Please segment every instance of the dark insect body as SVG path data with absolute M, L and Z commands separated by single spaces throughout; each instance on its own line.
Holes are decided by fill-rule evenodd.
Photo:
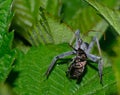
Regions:
M 84 71 L 86 63 L 87 63 L 87 58 L 86 54 L 83 50 L 79 48 L 77 52 L 76 50 L 77 54 L 68 68 L 67 73 L 66 71 L 66 76 L 72 79 L 77 79 L 78 80 L 81 76 Z
M 47 71 L 46 70 L 46 74 L 47 78 L 55 65 L 57 60 L 65 57 L 71 55 L 75 55 L 75 56 L 72 61 L 66 72 L 66 76 L 69 78 L 73 79 L 77 79 L 78 82 L 79 80 L 82 76 L 83 72 L 84 74 L 86 63 L 87 63 L 87 59 L 88 59 L 96 63 L 98 63 L 98 70 L 100 78 L 100 83 L 102 83 L 102 73 L 103 61 L 101 57 L 91 54 L 90 52 L 95 42 L 96 42 L 99 50 L 100 52 L 100 47 L 98 41 L 96 37 L 93 37 L 93 39 L 90 44 L 87 43 L 82 41 L 82 39 L 80 37 L 80 32 L 78 29 L 75 33 L 76 42 L 75 43 L 75 47 L 73 47 L 70 45 L 73 49 L 72 51 L 65 52 L 54 57 Z

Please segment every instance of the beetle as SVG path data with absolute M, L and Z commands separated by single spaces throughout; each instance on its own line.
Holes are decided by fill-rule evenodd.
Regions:
M 87 65 L 87 59 L 88 59 L 96 63 L 98 63 L 98 71 L 100 79 L 100 83 L 102 84 L 102 73 L 103 65 L 103 61 L 101 56 L 97 56 L 90 53 L 91 50 L 94 45 L 95 41 L 96 42 L 99 50 L 100 52 L 100 46 L 98 40 L 96 36 L 95 37 L 94 36 L 92 40 L 88 45 L 88 43 L 83 41 L 80 37 L 80 31 L 78 30 L 76 30 L 75 34 L 76 42 L 75 40 L 75 44 L 74 48 L 71 44 L 70 46 L 71 46 L 73 50 L 71 51 L 65 52 L 54 57 L 52 61 L 45 74 L 46 74 L 47 78 L 55 65 L 57 61 L 58 60 L 67 56 L 71 55 L 75 55 L 75 57 L 73 58 L 71 63 L 66 72 L 66 76 L 69 78 L 73 79 L 77 79 L 78 82 L 79 80 L 82 76 L 83 72 L 84 74 L 86 63 Z

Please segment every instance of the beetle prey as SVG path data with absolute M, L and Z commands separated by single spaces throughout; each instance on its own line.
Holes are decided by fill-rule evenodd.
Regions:
M 47 78 L 55 65 L 57 61 L 58 60 L 67 56 L 71 55 L 75 55 L 75 56 L 72 60 L 71 64 L 69 66 L 67 71 L 66 72 L 66 76 L 69 78 L 73 79 L 77 79 L 78 82 L 79 80 L 82 76 L 82 75 L 85 70 L 85 66 L 87 62 L 87 58 L 88 59 L 96 63 L 98 63 L 98 71 L 100 79 L 100 83 L 102 83 L 102 75 L 103 61 L 101 55 L 100 57 L 92 54 L 90 52 L 92 48 L 93 47 L 95 42 L 96 42 L 99 50 L 100 50 L 100 47 L 98 42 L 97 37 L 93 37 L 92 41 L 91 41 L 89 45 L 88 43 L 83 41 L 80 37 L 80 31 L 78 30 L 76 30 L 75 35 L 75 39 L 76 39 L 74 48 L 71 44 L 70 46 L 74 49 L 71 51 L 65 52 L 54 57 L 49 67 L 48 66 L 48 71 L 47 69 L 46 74 Z

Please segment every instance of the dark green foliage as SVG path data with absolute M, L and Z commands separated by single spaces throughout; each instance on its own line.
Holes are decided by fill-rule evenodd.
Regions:
M 12 1 L 13 0 L 6 1 L 8 0 L 3 0 L 5 1 L 0 1 L 1 2 L 0 5 L 0 83 L 5 82 L 5 81 L 9 74 L 12 69 L 12 65 L 14 60 L 15 60 L 15 51 L 13 50 L 11 50 L 11 46 L 13 38 L 14 33 L 13 35 L 13 33 L 8 33 L 9 26 L 12 18 L 12 14 L 10 8 Z
M 116 33 L 117 31 L 119 35 L 120 33 L 120 29 L 119 25 L 120 21 L 120 12 L 118 10 L 114 11 L 116 10 L 112 10 L 104 6 L 99 4 L 98 2 L 94 2 L 93 0 L 84 0 L 87 2 L 95 9 L 96 9 L 103 18 L 116 30 Z

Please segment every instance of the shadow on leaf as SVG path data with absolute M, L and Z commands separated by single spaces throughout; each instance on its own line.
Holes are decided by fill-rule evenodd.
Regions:
M 12 70 L 9 75 L 7 79 L 6 78 L 6 83 L 10 85 L 12 87 L 16 86 L 14 84 L 14 83 L 19 76 L 20 73 L 17 71 Z

